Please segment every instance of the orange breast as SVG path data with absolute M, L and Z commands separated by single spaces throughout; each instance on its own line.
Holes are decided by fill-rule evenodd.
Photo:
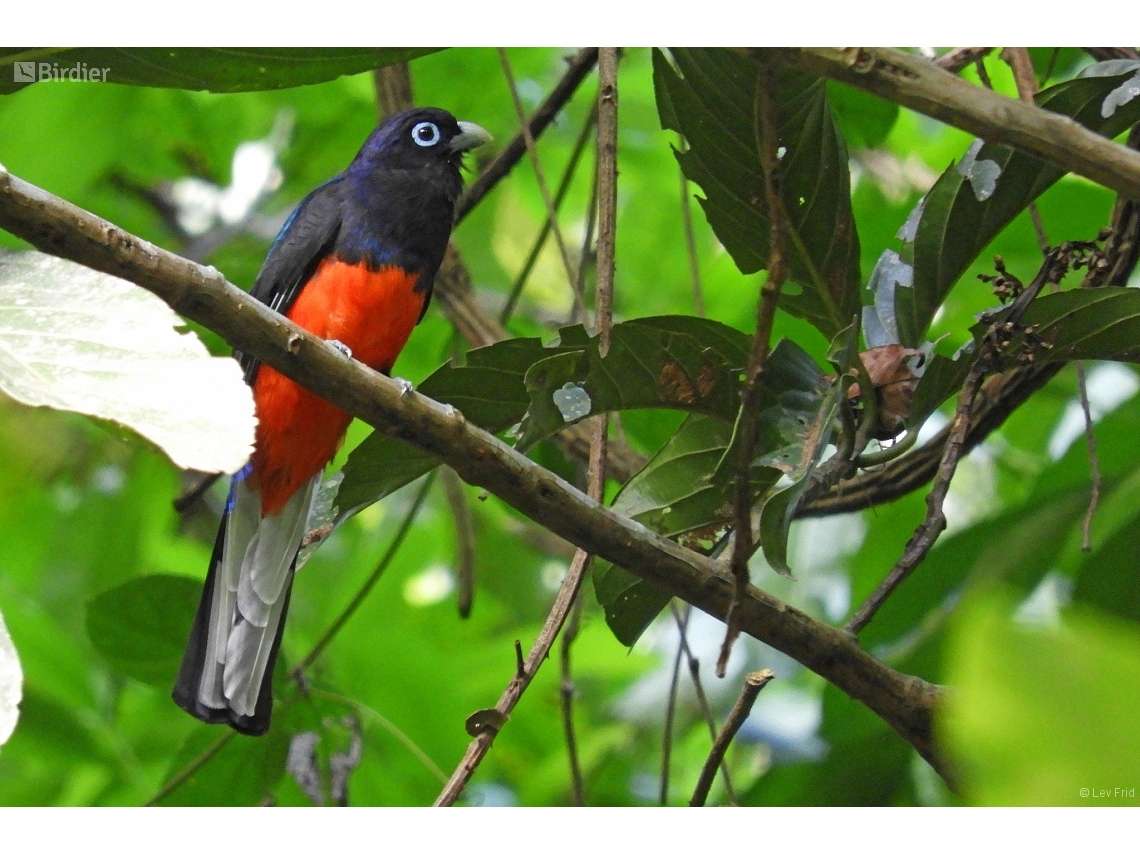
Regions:
M 426 294 L 413 290 L 420 275 L 389 266 L 373 272 L 365 264 L 353 265 L 326 258 L 302 290 L 286 316 L 302 327 L 325 340 L 337 340 L 349 347 L 354 358 L 377 370 L 389 372 L 421 314 Z M 330 461 L 341 443 L 352 417 L 267 366 L 260 367 L 253 388 L 258 421 L 250 487 L 261 491 L 262 517 L 277 513 L 294 493 Z

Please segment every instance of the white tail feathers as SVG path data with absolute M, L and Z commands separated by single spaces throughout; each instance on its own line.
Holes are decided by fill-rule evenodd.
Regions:
M 277 514 L 263 519 L 260 515 L 260 495 L 250 490 L 244 480 L 234 483 L 220 567 L 215 577 L 206 654 L 197 699 L 211 709 L 229 709 L 242 716 L 253 715 L 288 593 L 295 558 L 307 529 L 307 523 L 321 477 L 319 473 L 295 494 Z

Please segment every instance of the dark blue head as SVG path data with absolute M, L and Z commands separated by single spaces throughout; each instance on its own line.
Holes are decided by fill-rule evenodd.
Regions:
M 441 176 L 453 176 L 458 180 L 462 156 L 465 152 L 490 140 L 490 136 L 484 129 L 472 123 L 458 121 L 447 111 L 437 108 L 415 108 L 392 115 L 371 134 L 349 168 L 350 172 L 385 170 L 404 170 L 436 172 Z

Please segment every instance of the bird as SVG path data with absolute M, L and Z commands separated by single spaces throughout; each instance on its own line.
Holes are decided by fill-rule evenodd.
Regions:
M 440 108 L 417 108 L 392 114 L 371 133 L 346 169 L 308 194 L 287 219 L 273 243 L 250 291 L 253 297 L 372 369 L 389 374 L 413 327 L 422 319 L 453 227 L 455 203 L 463 187 L 461 168 L 464 153 L 491 140 L 489 132 Z M 291 594 L 297 556 L 323 472 L 343 441 L 352 416 L 252 357 L 235 351 L 252 391 L 258 421 L 250 461 L 233 476 L 200 601 L 172 696 L 177 705 L 205 723 L 228 725 L 239 732 L 256 737 L 269 731 L 272 707 L 271 683 Z

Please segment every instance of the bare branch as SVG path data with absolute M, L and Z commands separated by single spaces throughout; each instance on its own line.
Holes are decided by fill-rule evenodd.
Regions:
M 470 616 L 474 594 L 475 552 L 475 538 L 474 525 L 470 503 L 464 489 L 463 482 L 450 467 L 444 466 L 439 470 L 446 497 L 455 523 L 456 545 L 457 609 L 460 617 L 465 619 Z
M 980 60 L 993 51 L 993 47 L 962 47 L 956 48 L 937 58 L 934 62 L 937 66 L 952 74 L 956 74 L 969 65 Z
M 264 362 L 349 413 L 452 466 L 465 481 L 487 489 L 536 522 L 570 542 L 655 583 L 715 617 L 724 619 L 735 586 L 717 562 L 690 551 L 592 500 L 485 431 L 470 426 L 456 409 L 437 403 L 350 359 L 227 282 L 219 272 L 173 255 L 7 173 L 0 170 L 0 226 L 51 253 L 133 282 L 159 296 L 180 314 L 214 331 L 234 347 Z M 940 690 L 922 680 L 898 673 L 859 648 L 850 636 L 809 616 L 751 585 L 739 609 L 741 629 L 796 659 L 872 709 L 937 768 L 941 764 L 933 746 L 932 715 Z
M 883 48 L 749 48 L 749 54 L 758 60 L 771 57 L 786 65 L 846 83 L 975 134 L 991 143 L 1008 145 L 1048 161 L 1133 198 L 1140 198 L 1140 155 L 1080 125 L 1072 119 L 993 93 L 945 72 L 929 61 L 895 50 Z
M 759 693 L 774 677 L 774 673 L 768 669 L 747 674 L 742 691 L 716 739 L 708 757 L 702 769 L 690 803 L 690 807 L 703 806 L 706 800 L 718 767 L 723 763 L 723 759 L 729 745 L 747 718 Z

